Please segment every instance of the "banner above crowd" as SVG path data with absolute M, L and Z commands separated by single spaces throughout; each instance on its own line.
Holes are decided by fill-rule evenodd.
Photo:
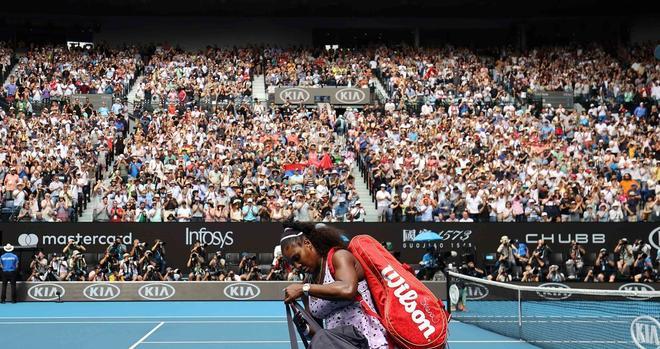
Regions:
M 603 248 L 612 251 L 619 239 L 626 238 L 632 242 L 638 239 L 649 244 L 655 249 L 660 249 L 660 226 L 656 223 L 578 223 L 556 224 L 526 223 L 411 223 L 342 223 L 334 225 L 343 230 L 348 237 L 360 234 L 368 234 L 383 242 L 388 242 L 392 250 L 401 252 L 401 259 L 408 263 L 418 263 L 428 247 L 434 247 L 441 251 L 456 251 L 460 254 L 473 254 L 481 261 L 484 255 L 497 251 L 501 235 L 507 235 L 510 240 L 522 242 L 531 245 L 543 238 L 554 251 L 563 252 L 568 250 L 572 240 L 578 241 L 588 252 L 595 252 Z M 45 224 L 40 223 L 0 224 L 0 238 L 2 244 L 10 243 L 20 248 L 37 247 L 48 253 L 61 253 L 70 238 L 87 247 L 87 253 L 102 253 L 118 237 L 129 247 L 137 238 L 141 242 L 153 243 L 156 238 L 164 241 L 168 266 L 184 267 L 192 246 L 197 240 L 206 245 L 209 252 L 220 250 L 226 253 L 273 253 L 275 246 L 279 244 L 282 227 L 281 223 L 62 223 Z M 429 231 L 434 232 L 442 236 L 442 241 L 430 242 L 414 242 L 419 234 Z

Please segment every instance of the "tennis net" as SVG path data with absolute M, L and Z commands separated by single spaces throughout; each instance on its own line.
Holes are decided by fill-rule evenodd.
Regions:
M 451 306 L 465 309 L 452 311 L 452 319 L 471 324 L 498 334 L 525 341 L 541 348 L 560 349 L 585 349 L 590 348 L 609 349 L 630 348 L 655 349 L 660 348 L 660 291 L 608 290 L 570 288 L 565 284 L 548 283 L 535 287 L 502 283 L 472 277 L 449 271 L 448 283 Z

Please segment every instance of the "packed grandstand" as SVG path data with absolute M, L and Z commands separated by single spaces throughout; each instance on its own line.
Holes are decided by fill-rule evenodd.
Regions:
M 104 222 L 230 222 L 280 221 L 503 222 L 613 222 L 660 221 L 660 186 L 658 108 L 660 96 L 660 70 L 651 45 L 637 45 L 613 50 L 595 45 L 539 47 L 520 52 L 507 47 L 483 52 L 461 47 L 392 49 L 383 46 L 360 49 L 210 48 L 192 53 L 167 46 L 70 48 L 65 45 L 34 45 L 20 53 L 2 42 L 0 52 L 3 83 L 0 116 L 0 148 L 3 220 L 26 222 L 73 222 L 81 220 Z M 346 86 L 372 90 L 372 103 L 357 106 L 303 105 L 288 101 L 275 104 L 272 95 L 277 87 L 305 87 Z M 540 91 L 569 96 L 570 106 L 538 100 Z M 270 98 L 254 99 L 257 76 Z M 110 96 L 100 103 L 89 97 Z

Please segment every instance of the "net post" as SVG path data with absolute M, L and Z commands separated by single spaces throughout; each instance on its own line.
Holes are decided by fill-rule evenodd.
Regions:
M 521 290 L 519 289 L 517 290 L 518 300 L 518 323 L 519 339 L 523 340 L 522 339 L 522 307 Z
M 451 279 L 451 275 L 448 273 L 446 273 L 446 293 L 447 309 L 446 309 L 449 315 L 451 315 L 451 310 L 452 304 L 450 296 L 450 288 L 451 282 L 450 284 Z

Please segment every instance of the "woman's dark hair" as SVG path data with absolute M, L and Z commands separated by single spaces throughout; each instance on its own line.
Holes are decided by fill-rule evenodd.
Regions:
M 282 250 L 289 246 L 295 244 L 302 246 L 303 242 L 303 238 L 307 238 L 312 244 L 319 254 L 323 256 L 327 255 L 331 248 L 340 248 L 344 249 L 348 246 L 342 237 L 342 232 L 338 229 L 326 224 L 318 223 L 286 222 L 284 225 L 284 230 L 282 234 L 282 238 L 293 235 L 301 234 L 297 236 L 287 238 L 280 242 Z

